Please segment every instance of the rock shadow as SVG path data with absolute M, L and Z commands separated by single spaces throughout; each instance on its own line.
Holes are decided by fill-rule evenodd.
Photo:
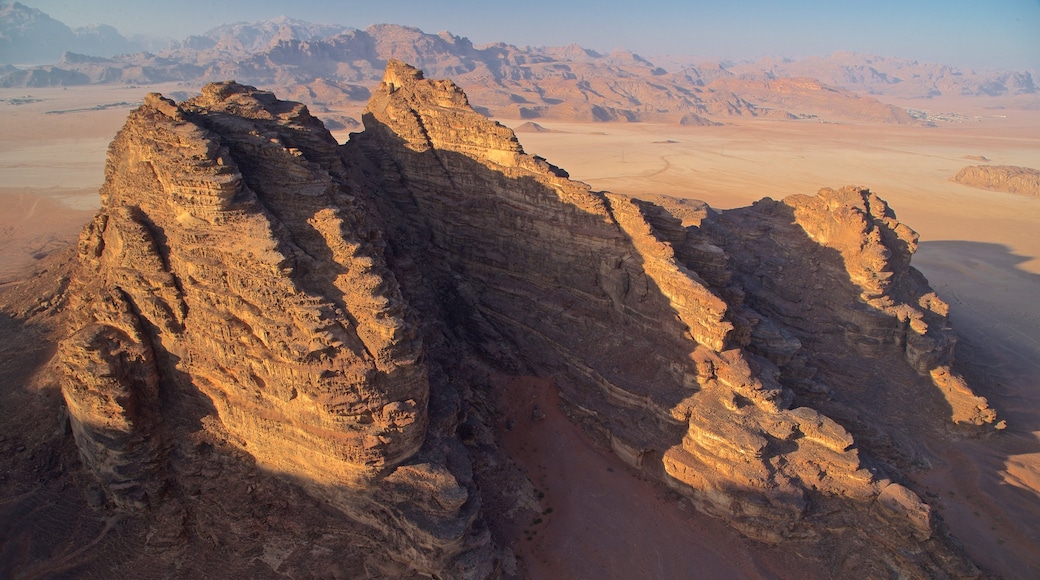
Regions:
M 373 166 L 367 173 L 382 175 L 378 203 L 393 232 L 388 238 L 416 240 L 412 248 L 395 249 L 419 264 L 428 277 L 449 281 L 455 295 L 471 307 L 469 318 L 485 354 L 496 352 L 487 344 L 507 340 L 512 361 L 520 361 L 527 374 L 553 375 L 573 417 L 627 462 L 660 476 L 661 452 L 681 441 L 686 425 L 668 412 L 698 390 L 698 369 L 688 364 L 698 343 L 688 335 L 697 329 L 683 323 L 683 312 L 673 304 L 675 291 L 666 292 L 650 273 L 659 256 L 638 248 L 640 233 L 657 244 L 670 241 L 680 262 L 683 253 L 669 231 L 660 231 L 645 203 L 633 202 L 643 213 L 638 220 L 640 232 L 620 223 L 619 196 L 590 192 L 586 185 L 569 182 L 549 164 L 525 168 L 522 150 L 504 143 L 486 154 L 492 159 L 517 153 L 511 163 L 483 163 L 473 157 L 434 146 L 421 117 L 407 140 L 369 113 L 365 115 L 366 132 L 345 145 L 348 156 L 359 149 Z M 953 411 L 929 379 L 920 376 L 907 355 L 908 324 L 859 301 L 863 289 L 852 282 L 839 251 L 817 245 L 796 224 L 792 209 L 782 206 L 773 217 L 779 226 L 735 228 L 730 235 L 751 245 L 751 267 L 767 266 L 758 277 L 757 290 L 783 294 L 785 261 L 773 236 L 790 237 L 792 245 L 808 246 L 819 262 L 835 272 L 835 285 L 815 289 L 826 307 L 838 303 L 843 311 L 828 322 L 840 340 L 821 341 L 816 362 L 830 362 L 830 373 L 860 390 L 834 403 L 803 388 L 801 402 L 851 423 L 870 442 L 865 465 L 878 467 L 878 477 L 900 474 L 898 467 L 926 462 L 913 443 L 915 433 L 897 431 L 921 412 L 921 404 L 908 411 L 905 399 L 923 399 L 933 416 L 947 418 Z M 743 291 L 722 286 L 714 288 L 731 303 L 725 319 L 737 330 L 711 349 L 719 351 L 747 345 L 739 336 L 755 325 L 739 307 Z M 893 267 L 908 280 L 898 282 L 900 294 L 917 291 L 924 280 L 908 267 L 909 244 L 882 232 L 893 252 Z M 769 509 L 790 510 L 795 520 L 806 505 L 776 496 Z M 809 495 L 814 520 L 826 519 L 831 500 Z M 792 379 L 812 379 L 818 372 L 803 355 Z M 762 490 L 730 485 L 720 493 L 760 497 Z M 805 282 L 814 278 L 801 263 L 785 275 Z M 786 326 L 795 315 L 775 309 L 762 308 Z M 686 281 L 701 284 L 696 260 L 689 261 Z M 901 412 L 877 425 L 873 415 L 901 408 Z M 763 365 L 769 358 L 769 347 L 756 350 Z M 878 391 L 889 395 L 885 405 L 877 404 Z M 865 507 L 839 498 L 854 511 Z M 810 343 L 813 329 L 804 329 L 803 338 Z M 858 372 L 848 373 L 849 358 Z M 876 369 L 879 358 L 890 364 Z M 702 278 L 721 277 L 712 271 Z
M 1013 253 L 1009 247 L 999 244 L 963 241 L 930 241 L 920 244 L 921 269 L 927 274 L 938 292 L 950 303 L 951 316 L 959 338 L 956 349 L 958 367 L 980 387 L 1008 420 L 1007 434 L 1029 434 L 1040 431 L 1040 352 L 1040 314 L 1035 305 L 1036 296 L 1040 296 L 1040 275 L 1023 270 L 1019 266 L 1030 259 Z
M 779 363 L 782 383 L 796 393 L 795 404 L 814 407 L 841 423 L 855 436 L 858 446 L 869 454 L 868 462 L 894 476 L 904 469 L 928 466 L 927 451 L 917 443 L 919 438 L 946 429 L 954 410 L 928 375 L 915 368 L 907 346 L 915 332 L 907 322 L 868 304 L 861 296 L 865 289 L 852 280 L 844 254 L 812 239 L 798 222 L 793 206 L 766 198 L 748 207 L 724 211 L 701 224 L 705 235 L 730 254 L 729 263 L 752 316 L 762 315 L 800 343 L 800 350 L 774 353 L 771 344 L 780 341 L 760 322 L 752 332 L 750 350 Z M 917 306 L 930 290 L 922 275 L 909 265 L 910 251 L 905 243 L 887 243 L 890 254 L 885 272 L 892 272 L 887 293 L 898 302 Z M 935 334 L 933 354 L 920 358 L 934 366 L 952 361 L 952 343 L 941 326 L 928 331 Z M 939 326 L 943 321 L 929 317 L 929 323 Z
M 697 345 L 668 298 L 646 270 L 646 260 L 615 218 L 609 199 L 581 184 L 567 181 L 564 171 L 529 157 L 530 167 L 492 167 L 463 154 L 443 149 L 414 150 L 388 126 L 367 115 L 365 132 L 345 144 L 347 157 L 372 166 L 368 173 L 381 175 L 375 200 L 387 226 L 391 268 L 416 265 L 421 273 L 418 279 L 435 292 L 408 290 L 407 275 L 397 274 L 411 301 L 442 313 L 453 338 L 505 373 L 553 376 L 572 410 L 601 427 L 601 434 L 617 446 L 628 447 L 636 463 L 647 463 L 680 440 L 686 424 L 672 417 L 669 410 L 697 391 L 697 370 L 689 355 Z
M 1040 446 L 1035 434 L 1040 430 L 1040 314 L 1035 305 L 1040 292 L 1040 275 L 1022 270 L 1020 265 L 1030 258 L 1014 254 L 1008 246 L 989 243 L 947 240 L 922 242 L 918 251 L 919 267 L 928 276 L 939 295 L 950 303 L 951 317 L 958 336 L 955 367 L 981 392 L 1007 421 L 1007 429 L 998 436 L 984 441 L 957 441 L 945 448 L 943 482 L 951 488 L 945 502 L 960 526 L 977 534 L 972 547 L 984 557 L 1001 563 L 1003 574 L 1029 576 L 1040 566 L 1040 556 L 1029 546 L 1036 546 L 1035 530 L 1040 529 L 1040 484 L 1028 475 L 1036 470 L 1035 462 Z M 964 472 L 978 474 L 970 479 L 959 476 Z
M 1017 381 L 1022 385 L 1019 389 L 1008 385 L 1010 377 L 1039 379 L 1040 375 L 1040 313 L 1035 306 L 1035 298 L 1040 295 L 1040 275 L 1023 270 L 1019 266 L 1030 259 L 1013 253 L 1011 249 L 1001 244 L 961 241 L 929 241 L 921 243 L 918 253 L 921 270 L 925 272 L 938 292 L 950 303 L 951 316 L 960 339 L 957 348 L 957 357 L 966 373 L 973 372 L 995 401 L 1004 401 L 1002 412 L 1008 414 L 1010 431 L 1037 431 L 1040 424 L 1040 389 L 1025 388 L 1026 381 Z

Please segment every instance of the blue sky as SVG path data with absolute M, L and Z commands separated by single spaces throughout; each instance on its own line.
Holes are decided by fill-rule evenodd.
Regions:
M 557 45 L 574 43 L 601 51 L 626 48 L 645 55 L 672 53 L 738 59 L 766 56 L 804 57 L 844 50 L 974 67 L 1040 69 L 1040 0 L 913 1 L 861 0 L 856 2 L 811 0 L 719 0 L 711 3 L 674 0 L 370 0 L 364 3 L 350 0 L 60 0 L 20 0 L 72 26 L 99 23 L 111 24 L 127 35 L 137 33 L 175 38 L 202 32 L 222 23 L 258 20 L 283 15 L 309 21 L 334 23 L 363 28 L 374 23 L 387 22 L 415 26 L 432 33 L 447 30 L 480 44 L 497 40 L 519 45 Z

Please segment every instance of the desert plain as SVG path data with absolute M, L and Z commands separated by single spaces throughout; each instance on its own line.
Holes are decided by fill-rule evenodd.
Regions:
M 951 306 L 951 320 L 960 337 L 957 353 L 961 370 L 1008 424 L 1000 435 L 974 440 L 952 431 L 939 433 L 926 444 L 931 452 L 909 476 L 971 556 L 983 569 L 1008 577 L 1040 576 L 1040 304 L 1040 199 L 972 188 L 949 180 L 962 166 L 989 163 L 1040 168 L 1040 109 L 1018 109 L 994 99 L 949 99 L 892 103 L 935 113 L 958 113 L 934 126 L 840 123 L 819 119 L 790 120 L 736 119 L 719 126 L 697 127 L 643 123 L 573 123 L 538 121 L 543 131 L 523 131 L 525 120 L 498 119 L 514 129 L 527 152 L 541 156 L 594 188 L 632 195 L 659 194 L 704 200 L 717 209 L 743 206 L 767 196 L 775 199 L 851 184 L 868 187 L 889 202 L 901 220 L 920 233 L 920 245 L 913 263 Z M 548 416 L 530 426 L 533 436 L 522 443 L 504 433 L 507 448 L 544 487 L 548 512 L 533 538 L 518 536 L 521 553 L 534 576 L 594 577 L 613 554 L 641 554 L 640 558 L 616 558 L 609 563 L 616 577 L 677 577 L 673 557 L 694 552 L 706 575 L 742 577 L 791 576 L 800 566 L 789 553 L 745 540 L 721 523 L 702 516 L 663 488 L 632 476 L 618 459 L 604 456 L 553 408 L 551 387 L 543 383 L 536 396 Z M 130 111 L 151 90 L 175 97 L 194 88 L 169 86 L 0 89 L 0 284 L 19 284 L 42 258 L 69 245 L 100 204 L 97 191 L 103 181 L 106 147 Z M 530 417 L 525 401 L 510 401 L 504 408 L 520 408 L 518 417 Z M 360 108 L 335 112 L 360 118 Z M 807 576 L 825 575 L 827 571 L 802 569 Z M 345 130 L 334 134 L 340 142 L 350 137 Z M 593 486 L 597 493 L 572 493 Z

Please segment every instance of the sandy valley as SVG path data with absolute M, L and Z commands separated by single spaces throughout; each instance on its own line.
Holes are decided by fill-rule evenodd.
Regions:
M 957 354 L 979 394 L 985 395 L 1009 425 L 1002 434 L 985 440 L 964 440 L 952 432 L 938 437 L 931 467 L 909 474 L 982 568 L 1015 578 L 1040 575 L 1040 305 L 1040 199 L 976 189 L 949 181 L 958 170 L 981 156 L 996 164 L 1040 167 L 1040 110 L 991 109 L 984 101 L 949 100 L 897 104 L 964 113 L 963 121 L 934 127 L 828 123 L 819 121 L 736 120 L 715 128 L 641 123 L 592 124 L 540 122 L 548 131 L 517 134 L 526 151 L 543 157 L 596 189 L 634 195 L 653 193 L 704 200 L 716 208 L 740 207 L 766 196 L 777 198 L 851 184 L 866 186 L 884 198 L 921 237 L 914 263 L 951 307 L 951 318 L 962 340 Z M 0 90 L 0 204 L 0 285 L 21 279 L 39 259 L 70 244 L 97 207 L 107 144 L 146 92 L 195 91 L 193 87 L 170 86 Z M 603 488 L 647 494 L 647 504 L 625 503 L 630 526 L 687 525 L 687 517 L 672 517 L 650 521 L 664 500 L 649 485 L 623 484 Z M 577 529 L 578 511 L 559 507 L 531 544 L 554 545 L 551 534 Z M 718 537 L 717 545 L 704 548 L 706 555 L 750 546 L 714 522 L 704 527 L 701 537 Z M 529 470 L 579 467 L 537 458 L 507 437 L 507 444 Z M 538 473 L 542 480 L 552 482 L 550 498 L 563 499 L 576 476 L 593 477 L 572 472 L 566 474 Z M 619 461 L 586 459 L 597 477 L 618 478 L 625 474 Z M 737 575 L 769 575 L 786 566 L 743 562 Z M 566 555 L 559 549 L 545 554 L 546 574 L 568 567 L 558 561 Z M 551 413 L 545 430 L 574 428 Z M 573 434 L 551 436 L 567 444 L 582 445 Z M 552 396 L 542 391 L 540 402 L 547 405 Z M 524 121 L 500 120 L 512 128 Z M 358 110 L 339 111 L 357 118 Z M 9 104 L 20 97 L 32 102 Z M 528 558 L 542 558 L 532 550 Z

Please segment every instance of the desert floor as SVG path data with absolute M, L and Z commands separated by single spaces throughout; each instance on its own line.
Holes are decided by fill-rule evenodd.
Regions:
M 1003 435 L 981 440 L 936 437 L 932 469 L 909 474 L 979 565 L 1010 577 L 1040 577 L 1040 303 L 1040 199 L 975 189 L 948 181 L 962 166 L 980 163 L 967 157 L 984 156 L 992 163 L 1040 168 L 1040 111 L 998 110 L 971 100 L 899 103 L 913 108 L 966 113 L 964 122 L 922 127 L 839 124 L 814 121 L 737 121 L 718 127 L 685 127 L 647 124 L 575 124 L 540 121 L 550 132 L 517 134 L 526 151 L 544 157 L 597 189 L 629 194 L 658 193 L 705 200 L 716 208 L 740 207 L 765 196 L 776 198 L 850 184 L 867 186 L 889 202 L 901 220 L 919 232 L 922 241 L 914 261 L 952 308 L 951 318 L 962 339 L 957 355 L 967 363 L 962 370 L 1009 424 Z M 82 89 L 0 89 L 0 285 L 29 273 L 36 260 L 72 242 L 98 206 L 106 148 L 127 115 L 149 90 L 178 95 L 198 88 L 170 85 L 145 87 L 93 87 Z M 719 571 L 731 564 L 733 577 L 784 575 L 791 564 L 782 554 L 768 554 L 708 518 L 676 512 L 683 503 L 647 482 L 632 477 L 615 459 L 601 456 L 571 423 L 552 411 L 532 440 L 522 444 L 506 435 L 506 446 L 544 486 L 555 510 L 521 551 L 532 571 L 581 570 L 595 575 L 597 559 L 638 552 L 632 544 L 576 544 L 573 538 L 592 522 L 604 538 L 654 532 L 666 536 L 692 531 L 704 569 Z M 550 387 L 536 381 L 525 387 L 546 408 L 554 409 Z M 543 453 L 551 442 L 575 449 L 565 461 Z M 656 555 L 635 577 L 675 577 L 656 567 Z M 602 491 L 600 504 L 580 491 L 592 486 Z M 598 506 L 611 511 L 609 517 L 588 520 Z M 40 101 L 16 105 L 8 100 L 28 96 Z M 681 555 L 681 546 L 662 546 Z M 500 120 L 514 128 L 522 121 Z
M 141 102 L 148 89 L 124 87 L 93 87 L 86 89 L 0 89 L 0 176 L 0 272 L 0 283 L 8 282 L 38 259 L 74 240 L 80 230 L 100 205 L 98 190 L 103 181 L 107 146 L 123 123 L 128 113 Z M 39 99 L 25 104 L 10 104 L 11 99 Z M 113 105 L 107 108 L 91 109 L 91 107 Z M 163 87 L 168 91 L 179 90 L 174 87 Z

